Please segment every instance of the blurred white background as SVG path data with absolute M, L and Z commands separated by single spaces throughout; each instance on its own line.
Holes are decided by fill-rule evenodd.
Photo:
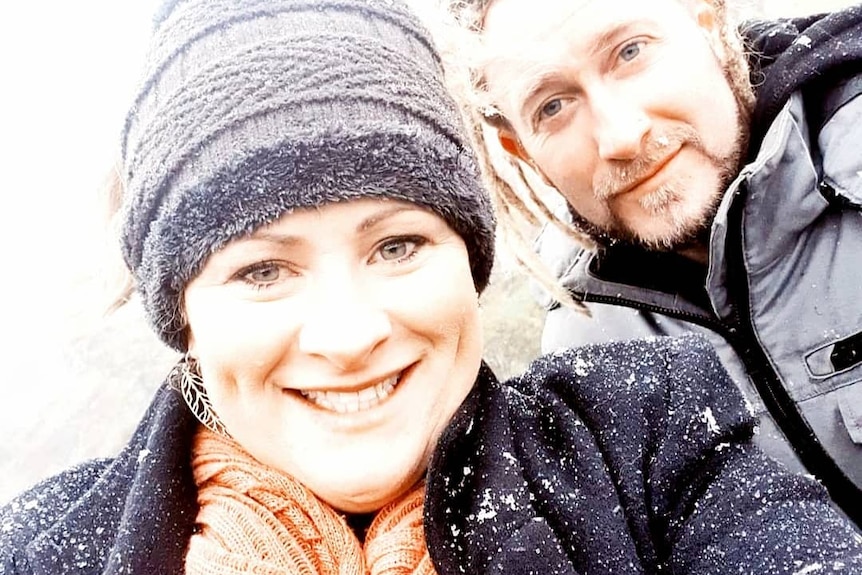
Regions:
M 99 275 L 104 243 L 101 208 L 98 202 L 99 187 L 113 161 L 120 126 L 139 71 L 155 0 L 82 0 L 74 2 L 56 0 L 11 3 L 0 18 L 0 167 L 0 266 L 3 377 L 0 381 L 0 497 L 0 501 L 37 478 L 87 456 L 114 451 L 119 422 L 125 435 L 141 409 L 138 399 L 133 416 L 115 413 L 130 389 L 130 378 L 107 380 L 103 358 L 118 366 L 125 349 L 112 345 L 123 338 L 102 335 Z
M 175 357 L 162 347 L 142 324 L 134 305 L 105 320 L 101 315 L 101 268 L 104 245 L 102 213 L 98 201 L 98 189 L 114 158 L 120 125 L 137 79 L 152 11 L 159 0 L 47 0 L 9 3 L 0 18 L 0 187 L 0 280 L 0 321 L 3 327 L 0 357 L 4 370 L 0 387 L 0 504 L 37 479 L 87 457 L 112 455 L 134 426 L 151 393 Z M 763 7 L 771 15 L 788 15 L 849 5 L 847 0 L 765 0 Z M 412 0 L 426 9 L 430 0 Z

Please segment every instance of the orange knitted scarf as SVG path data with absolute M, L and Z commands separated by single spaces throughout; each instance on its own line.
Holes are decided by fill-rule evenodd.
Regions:
M 235 442 L 201 427 L 194 440 L 192 462 L 200 509 L 197 518 L 200 531 L 191 537 L 186 557 L 186 575 L 292 574 L 311 575 L 435 575 L 425 543 L 422 519 L 424 486 L 418 486 L 402 498 L 379 510 L 368 531 L 363 546 L 342 517 L 294 479 L 257 461 Z

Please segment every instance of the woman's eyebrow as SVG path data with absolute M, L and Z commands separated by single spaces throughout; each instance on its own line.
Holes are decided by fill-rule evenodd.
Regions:
M 405 211 L 418 211 L 415 206 L 401 205 L 397 205 L 382 209 L 372 214 L 363 220 L 357 225 L 356 230 L 358 232 L 365 232 L 379 224 L 383 221 Z
M 285 246 L 294 246 L 299 244 L 303 241 L 301 237 L 287 233 L 281 233 L 272 231 L 260 230 L 247 237 L 247 240 L 273 243 Z

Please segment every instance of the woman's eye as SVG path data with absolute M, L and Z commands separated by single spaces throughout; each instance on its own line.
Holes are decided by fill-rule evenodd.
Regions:
M 623 47 L 619 55 L 622 60 L 628 62 L 634 59 L 639 55 L 644 44 L 644 41 L 636 41 L 628 44 Z
M 400 238 L 388 241 L 382 244 L 378 249 L 379 258 L 384 261 L 391 262 L 399 262 L 411 257 L 414 254 L 421 243 L 420 240 L 413 238 Z
M 283 272 L 280 266 L 274 263 L 263 263 L 241 271 L 238 275 L 246 282 L 252 285 L 259 286 L 264 286 L 272 284 L 280 280 Z

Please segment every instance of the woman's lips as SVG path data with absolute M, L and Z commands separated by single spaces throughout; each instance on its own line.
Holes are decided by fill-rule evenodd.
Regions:
M 300 390 L 300 394 L 308 401 L 320 408 L 338 413 L 354 413 L 372 408 L 382 403 L 392 395 L 402 376 L 404 371 L 357 391 L 346 392 L 326 390 Z

